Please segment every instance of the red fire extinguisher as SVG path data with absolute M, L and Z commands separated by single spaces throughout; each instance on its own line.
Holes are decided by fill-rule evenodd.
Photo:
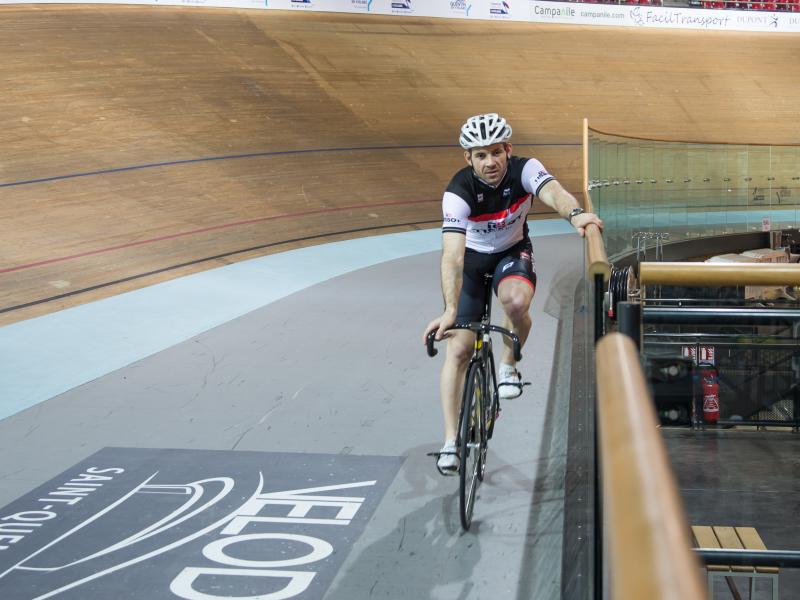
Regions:
M 719 387 L 717 381 L 718 374 L 716 369 L 712 366 L 709 368 L 703 368 L 701 372 L 701 377 L 703 401 L 703 417 L 706 422 L 714 423 L 718 421 L 720 416 L 719 397 Z

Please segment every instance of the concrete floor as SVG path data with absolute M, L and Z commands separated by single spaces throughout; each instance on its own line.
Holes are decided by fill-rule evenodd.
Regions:
M 524 351 L 522 375 L 533 383 L 519 400 L 507 403 L 490 450 L 487 479 L 479 495 L 472 531 L 463 533 L 458 521 L 457 479 L 438 476 L 428 452 L 439 448 L 443 436 L 437 389 L 441 356 L 429 360 L 419 339 L 425 323 L 439 312 L 438 251 L 386 262 L 316 284 L 0 421 L 2 502 L 2 517 L 30 512 L 46 489 L 56 489 L 76 467 L 105 448 L 174 449 L 196 453 L 200 462 L 206 450 L 221 451 L 232 473 L 256 451 L 269 463 L 291 460 L 281 453 L 360 457 L 395 457 L 402 461 L 386 472 L 386 488 L 361 532 L 338 545 L 335 569 L 316 579 L 330 581 L 329 589 L 309 588 L 305 597 L 352 598 L 411 596 L 415 598 L 559 598 L 567 402 L 557 402 L 564 378 L 552 371 L 555 336 L 582 272 L 582 241 L 575 235 L 537 238 L 539 284 L 533 310 L 535 332 Z M 124 597 L 175 598 L 169 590 L 140 586 L 155 557 L 61 593 L 63 598 L 106 598 L 111 591 Z M 0 553 L 0 573 L 17 564 L 36 543 L 41 528 Z M 296 469 L 283 487 L 307 488 L 316 481 L 313 468 Z M 187 559 L 185 547 L 165 554 L 165 564 L 178 568 Z M 2 595 L 11 598 L 45 597 L 9 586 Z M 235 586 L 218 597 L 242 597 Z M 149 524 L 147 512 L 140 513 L 143 527 Z M 120 593 L 120 577 L 129 582 Z
M 800 437 L 792 432 L 768 431 L 760 432 L 728 430 L 696 432 L 687 429 L 663 428 L 665 439 L 691 525 L 754 526 L 768 549 L 800 551 L 800 530 L 794 517 L 800 509 Z M 782 569 L 779 576 L 780 596 L 781 600 L 800 599 L 800 573 L 794 569 Z M 731 598 L 730 593 L 724 583 L 717 583 L 714 598 Z M 767 581 L 759 581 L 757 591 L 766 599 L 769 588 Z M 746 580 L 738 579 L 738 585 L 743 597 L 747 597 Z

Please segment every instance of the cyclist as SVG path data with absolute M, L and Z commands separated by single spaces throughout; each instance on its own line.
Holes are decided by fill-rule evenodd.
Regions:
M 478 321 L 483 311 L 484 296 L 483 274 L 494 273 L 493 286 L 505 313 L 505 327 L 515 332 L 523 345 L 531 328 L 529 308 L 535 292 L 536 276 L 532 248 L 526 220 L 534 195 L 572 224 L 582 237 L 589 223 L 602 228 L 602 222 L 597 215 L 585 211 L 537 159 L 512 156 L 511 129 L 505 119 L 495 113 L 471 116 L 462 126 L 459 140 L 467 166 L 456 173 L 443 195 L 443 226 L 441 270 L 441 283 L 445 307 L 442 314 L 428 324 L 423 335 L 423 343 L 430 332 L 436 331 L 436 340 L 448 339 L 447 351 L 440 379 L 440 392 L 444 418 L 445 440 L 437 463 L 441 471 L 450 474 L 458 473 L 459 459 L 455 445 L 461 389 L 474 342 L 474 333 L 468 330 L 445 331 L 454 324 Z M 501 398 L 509 399 L 521 396 L 523 384 L 514 359 L 510 342 L 504 339 L 505 346 L 498 372 L 498 390 Z

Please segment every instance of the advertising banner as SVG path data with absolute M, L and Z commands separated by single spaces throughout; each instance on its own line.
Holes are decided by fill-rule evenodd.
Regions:
M 574 2 L 551 2 L 540 0 L 82 0 L 87 4 L 150 4 L 297 11 L 356 13 L 410 17 L 425 17 L 482 20 L 653 28 L 766 32 L 800 32 L 800 13 L 720 10 L 612 4 L 585 4 Z M 0 4 L 42 4 L 41 0 L 0 0 Z M 50 3 L 74 3 L 76 0 L 44 0 Z

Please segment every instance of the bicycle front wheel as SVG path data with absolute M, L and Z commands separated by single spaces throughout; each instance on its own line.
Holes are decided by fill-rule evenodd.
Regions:
M 459 432 L 459 446 L 461 460 L 460 473 L 460 514 L 462 526 L 466 531 L 470 528 L 475 500 L 480 479 L 482 475 L 483 451 L 485 440 L 484 406 L 486 401 L 485 394 L 485 378 L 483 366 L 478 362 L 472 362 L 469 367 L 465 384 Z
M 496 373 L 493 353 L 490 348 L 488 357 L 486 395 L 487 400 L 484 407 L 485 411 L 486 436 L 487 440 L 492 439 L 495 423 L 499 415 L 499 396 L 496 378 Z

